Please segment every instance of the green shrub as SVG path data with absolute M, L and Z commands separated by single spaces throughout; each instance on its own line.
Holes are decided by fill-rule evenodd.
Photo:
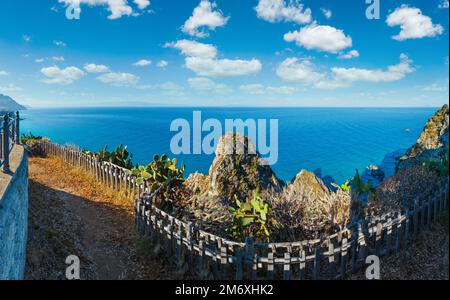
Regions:
M 178 163 L 177 159 L 170 159 L 165 155 L 159 156 L 155 154 L 153 162 L 146 166 L 137 166 L 132 169 L 131 173 L 136 179 L 139 184 L 143 184 L 145 180 L 149 184 L 151 193 L 153 193 L 160 189 L 160 193 L 163 197 L 163 199 L 159 198 L 163 203 L 170 199 L 179 201 L 181 197 L 180 193 L 184 190 L 183 187 L 185 166 L 183 164 L 180 168 L 176 167 Z
M 134 166 L 132 162 L 132 154 L 128 153 L 127 146 L 123 146 L 122 144 L 119 146 L 113 151 L 112 152 L 108 151 L 108 146 L 106 146 L 100 149 L 98 153 L 94 153 L 99 159 L 101 161 L 109 162 L 123 168 L 131 170 Z M 90 154 L 89 152 L 85 152 L 85 153 Z
M 265 241 L 269 242 L 271 233 L 270 227 L 274 224 L 274 222 L 269 215 L 271 211 L 270 205 L 262 199 L 257 191 L 253 191 L 253 198 L 247 198 L 244 204 L 235 197 L 236 207 L 230 206 L 228 209 L 233 219 L 231 228 L 227 231 L 234 240 L 242 241 L 247 237 L 253 237 L 258 241 Z
M 22 134 L 21 138 L 20 139 L 21 144 L 29 144 L 27 143 L 32 142 L 43 139 L 42 138 L 42 136 L 35 136 L 30 132 L 27 134 Z

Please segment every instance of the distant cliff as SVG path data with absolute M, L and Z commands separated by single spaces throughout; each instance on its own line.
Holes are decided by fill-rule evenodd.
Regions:
M 437 111 L 428 121 L 425 126 L 417 141 L 407 152 L 404 156 L 400 158 L 397 169 L 400 170 L 416 165 L 421 164 L 440 155 L 442 151 L 448 149 L 449 145 L 449 107 L 446 103 L 442 108 Z
M 10 97 L 2 94 L 0 94 L 0 112 L 9 111 L 26 110 L 26 107 L 18 103 Z

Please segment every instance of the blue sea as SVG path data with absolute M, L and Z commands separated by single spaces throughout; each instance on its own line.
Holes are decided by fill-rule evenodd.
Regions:
M 300 170 L 305 169 L 316 172 L 320 176 L 334 182 L 341 183 L 354 175 L 356 169 L 362 171 L 370 164 L 381 165 L 392 169 L 394 157 L 400 155 L 416 141 L 428 118 L 433 115 L 437 108 L 60 108 L 54 109 L 30 109 L 22 113 L 23 120 L 21 127 L 22 133 L 31 132 L 36 135 L 45 136 L 56 142 L 64 144 L 76 144 L 83 148 L 95 151 L 107 144 L 112 148 L 120 144 L 127 145 L 135 163 L 145 164 L 151 161 L 155 153 L 161 154 L 165 153 L 172 157 L 170 149 L 170 141 L 175 133 L 170 131 L 171 122 L 175 119 L 182 118 L 192 122 L 193 111 L 201 111 L 203 120 L 214 117 L 222 122 L 226 119 L 279 119 L 279 154 L 278 161 L 273 167 L 277 175 L 285 181 L 291 180 Z M 177 157 L 179 161 L 186 164 L 188 174 L 196 171 L 207 173 L 215 155 L 182 155 Z

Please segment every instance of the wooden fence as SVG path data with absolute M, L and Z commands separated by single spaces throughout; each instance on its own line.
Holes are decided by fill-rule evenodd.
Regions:
M 238 243 L 209 233 L 194 224 L 182 221 L 153 206 L 153 198 L 146 184 L 139 185 L 127 170 L 105 162 L 99 162 L 96 158 L 69 147 L 65 147 L 45 141 L 39 143 L 45 153 L 58 156 L 71 165 L 80 167 L 96 176 L 98 180 L 111 188 L 138 195 L 135 207 L 137 231 L 145 237 L 163 246 L 169 256 L 175 257 L 179 267 L 185 268 L 200 278 L 229 279 L 281 279 L 285 280 L 300 279 L 343 279 L 365 266 L 367 257 L 371 255 L 382 257 L 406 247 L 416 239 L 419 231 L 427 228 L 448 210 L 449 185 L 448 178 L 442 179 L 441 190 L 435 191 L 434 195 L 428 199 L 416 199 L 414 209 L 398 213 L 390 213 L 349 224 L 346 229 L 320 239 L 282 243 L 255 243 L 252 238 L 247 238 L 245 243 Z
M 9 156 L 12 149 L 14 145 L 20 143 L 20 132 L 19 128 L 20 118 L 18 110 L 16 113 L 6 113 L 2 116 L 2 120 L 0 122 L 0 130 L 1 134 L 0 145 L 0 165 L 3 172 L 7 173 L 10 171 Z

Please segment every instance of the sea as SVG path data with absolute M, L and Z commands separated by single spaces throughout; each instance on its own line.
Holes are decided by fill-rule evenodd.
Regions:
M 191 154 L 173 155 L 170 148 L 171 141 L 177 132 L 170 131 L 173 120 L 182 119 L 193 125 L 193 112 L 201 113 L 202 120 L 214 119 L 225 125 L 226 120 L 267 120 L 266 129 L 268 136 L 270 120 L 278 120 L 278 160 L 272 166 L 278 177 L 288 182 L 303 169 L 313 171 L 327 182 L 343 183 L 354 175 L 357 168 L 362 174 L 368 165 L 379 165 L 390 176 L 394 170 L 395 158 L 402 155 L 416 141 L 426 122 L 438 108 L 210 108 L 197 108 L 182 107 L 178 108 L 156 107 L 118 107 L 114 108 L 41 108 L 29 109 L 22 112 L 21 132 L 47 137 L 56 143 L 76 145 L 84 149 L 96 151 L 107 144 L 111 150 L 123 143 L 133 155 L 133 163 L 146 164 L 152 161 L 154 154 L 166 154 L 170 157 L 176 157 L 179 162 L 186 164 L 186 174 L 195 172 L 208 173 L 215 154 Z M 204 131 L 203 137 L 209 133 Z

